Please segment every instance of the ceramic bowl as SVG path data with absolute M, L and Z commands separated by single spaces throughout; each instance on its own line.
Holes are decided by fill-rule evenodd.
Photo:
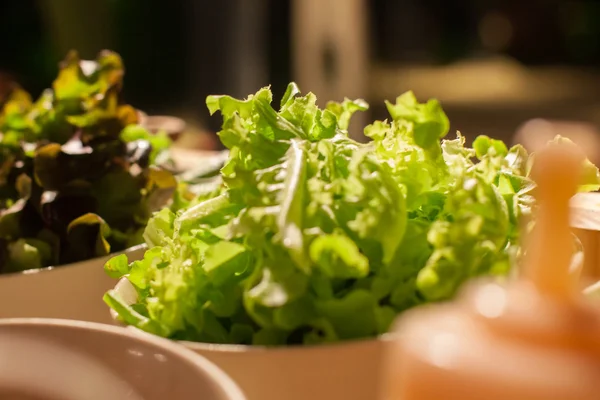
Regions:
M 179 139 L 186 129 L 186 125 L 185 121 L 179 118 L 171 116 L 155 116 L 145 115 L 143 119 L 141 119 L 141 124 L 152 133 L 165 132 L 173 141 L 177 141 Z
M 389 338 L 385 336 L 377 339 L 350 342 L 332 345 L 312 346 L 298 346 L 271 348 L 256 346 L 209 344 L 180 341 L 184 346 L 209 360 L 222 369 L 238 383 L 249 400 L 330 400 L 334 399 L 355 400 L 368 400 L 377 398 L 380 383 L 382 358 Z M 131 304 L 136 301 L 136 292 L 127 279 L 121 279 L 115 287 L 116 291 L 125 302 Z M 120 324 L 115 313 L 111 312 L 115 324 Z M 136 328 L 127 327 L 132 330 L 142 332 Z
M 166 340 L 108 325 L 51 319 L 7 319 L 0 322 L 0 398 L 18 400 L 184 400 L 195 398 L 205 400 L 245 400 L 244 396 L 236 384 L 214 364 L 184 348 Z
M 592 193 L 580 193 L 573 197 L 571 201 L 571 225 L 574 231 L 581 241 L 585 252 L 585 263 L 583 269 L 583 277 L 593 281 L 600 279 L 600 192 L 594 192 Z
M 114 286 L 114 280 L 104 273 L 103 265 L 111 256 L 97 258 L 59 267 L 52 267 L 11 274 L 0 275 L 0 318 L 22 318 L 26 317 L 71 319 L 94 322 L 111 323 L 106 311 L 106 306 L 102 299 L 105 292 Z M 130 260 L 142 258 L 146 247 L 142 245 L 130 249 L 126 251 Z
M 374 400 L 378 398 L 380 389 L 383 358 L 388 341 L 388 336 L 376 339 L 320 346 L 300 346 L 273 348 L 250 346 L 216 345 L 187 342 L 180 343 L 217 365 L 237 382 L 250 400 L 329 400 L 333 399 L 356 400 Z

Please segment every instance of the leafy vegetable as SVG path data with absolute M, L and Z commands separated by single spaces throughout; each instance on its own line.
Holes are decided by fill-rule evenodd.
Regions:
M 161 153 L 170 146 L 170 140 L 164 134 L 152 135 L 137 123 L 138 112 L 121 99 L 124 71 L 122 59 L 114 52 L 102 51 L 96 61 L 80 60 L 76 52 L 69 52 L 51 89 L 46 90 L 36 102 L 32 103 L 27 93 L 15 84 L 0 100 L 0 272 L 9 272 L 79 261 L 108 254 L 142 242 L 142 231 L 152 212 L 164 206 L 175 190 L 176 181 L 169 173 L 152 167 Z
M 396 314 L 417 304 L 451 298 L 465 280 L 482 275 L 507 276 L 519 249 L 519 224 L 532 213 L 534 184 L 528 177 L 529 155 L 520 145 L 509 149 L 501 142 L 481 135 L 470 149 L 462 137 L 440 141 L 449 131 L 449 122 L 439 103 L 433 99 L 421 105 L 410 91 L 387 105 L 393 119 L 371 123 L 364 131 L 373 140 L 365 145 L 349 138 L 346 131 L 351 113 L 368 108 L 362 100 L 331 103 L 323 110 L 318 108 L 314 94 L 300 95 L 296 85 L 290 83 L 278 109 L 273 108 L 271 91 L 265 87 L 243 101 L 226 96 L 208 96 L 207 104 L 211 113 L 220 111 L 224 121 L 219 136 L 231 153 L 221 172 L 222 183 L 207 190 L 182 211 L 163 210 L 152 217 L 143 235 L 150 248 L 142 259 L 126 266 L 123 255 L 105 265 L 110 277 L 126 277 L 137 290 L 138 304 L 128 305 L 112 290 L 105 299 L 127 324 L 170 338 L 208 342 L 270 345 L 322 343 L 369 337 L 386 332 Z M 598 170 L 592 167 L 584 184 L 598 185 Z

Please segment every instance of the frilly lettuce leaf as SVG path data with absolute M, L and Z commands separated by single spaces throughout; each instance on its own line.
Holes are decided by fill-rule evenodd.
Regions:
M 117 53 L 106 50 L 100 52 L 96 61 L 88 60 L 81 60 L 76 51 L 72 50 L 67 55 L 65 59 L 60 65 L 60 69 L 57 77 L 53 83 L 53 90 L 58 101 L 70 102 L 73 108 L 82 106 L 86 108 L 92 107 L 93 103 L 103 99 L 105 94 L 113 87 L 120 89 L 122 85 L 124 73 L 124 68 L 123 63 L 120 57 Z
M 154 168 L 158 157 L 172 142 L 164 135 L 152 135 L 138 124 L 138 110 L 122 101 L 123 64 L 119 54 L 103 50 L 94 61 L 80 59 L 76 52 L 70 52 L 63 62 L 51 89 L 45 90 L 35 103 L 17 84 L 10 84 L 9 91 L 0 95 L 0 272 L 11 272 L 79 261 L 100 256 L 143 242 L 143 229 L 152 213 L 169 204 L 178 183 L 169 171 Z
M 104 298 L 126 323 L 169 338 L 207 342 L 270 345 L 327 343 L 374 336 L 386 332 L 397 313 L 426 302 L 450 299 L 467 279 L 483 275 L 508 276 L 519 248 L 519 224 L 533 212 L 535 186 L 528 176 L 529 155 L 520 145 L 509 148 L 501 142 L 481 135 L 470 149 L 459 133 L 455 139 L 443 140 L 449 129 L 449 121 L 437 100 L 419 103 L 411 91 L 397 98 L 396 103 L 386 103 L 392 119 L 371 123 L 364 133 L 373 140 L 365 145 L 347 137 L 350 115 L 368 108 L 362 100 L 345 100 L 320 109 L 312 92 L 304 96 L 292 82 L 276 109 L 270 89 L 265 87 L 242 101 L 228 96 L 208 96 L 207 105 L 211 114 L 220 111 L 224 121 L 219 135 L 230 154 L 216 184 L 193 200 L 181 197 L 182 210 L 166 209 L 154 215 L 143 234 L 150 248 L 142 259 L 127 265 L 124 256 L 109 261 L 105 268 L 111 277 L 127 277 L 137 291 L 138 303 L 127 305 L 112 291 Z
M 32 104 L 32 101 L 30 95 L 18 85 L 14 84 L 5 99 L 0 98 L 0 132 L 7 134 L 14 132 L 22 133 L 29 128 L 29 123 L 27 119 L 27 114 Z

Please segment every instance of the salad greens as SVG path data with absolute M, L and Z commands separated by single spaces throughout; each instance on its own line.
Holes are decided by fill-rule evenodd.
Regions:
M 364 129 L 372 141 L 366 144 L 353 141 L 346 133 L 351 115 L 368 109 L 364 100 L 346 100 L 319 108 L 312 93 L 302 96 L 294 83 L 289 85 L 278 108 L 273 107 L 270 88 L 263 88 L 243 101 L 227 96 L 208 96 L 207 104 L 211 114 L 220 111 L 224 121 L 219 137 L 231 153 L 220 175 L 221 183 L 203 192 L 182 211 L 162 210 L 152 217 L 143 235 L 149 248 L 143 259 L 128 264 L 127 255 L 116 256 L 105 265 L 106 273 L 115 278 L 126 277 L 137 291 L 138 303 L 129 306 L 113 289 L 104 298 L 125 323 L 165 337 L 203 342 L 272 345 L 326 343 L 374 336 L 386 332 L 397 313 L 423 303 L 451 298 L 464 280 L 481 275 L 507 276 L 519 251 L 519 223 L 532 213 L 534 185 L 529 176 L 531 158 L 522 146 L 507 147 L 503 142 L 480 135 L 469 148 L 459 133 L 455 139 L 443 140 L 449 129 L 448 119 L 436 99 L 421 105 L 410 91 L 387 104 L 391 120 L 375 122 Z M 592 191 L 600 187 L 597 168 L 591 166 L 583 187 Z
M 46 90 L 36 102 L 32 103 L 29 95 L 15 84 L 0 102 L 0 272 L 11 272 L 79 261 L 117 251 L 142 242 L 142 232 L 152 212 L 162 207 L 175 189 L 176 183 L 172 175 L 152 166 L 159 154 L 170 146 L 170 140 L 164 135 L 152 135 L 138 124 L 138 111 L 121 99 L 124 70 L 121 58 L 114 52 L 102 51 L 96 61 L 80 60 L 76 52 L 70 52 L 61 66 L 51 89 Z

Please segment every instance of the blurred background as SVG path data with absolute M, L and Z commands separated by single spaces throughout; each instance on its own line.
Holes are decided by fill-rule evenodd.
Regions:
M 355 122 L 352 134 L 360 138 L 360 126 L 367 120 L 387 117 L 383 102 L 411 88 L 421 101 L 433 96 L 441 100 L 454 128 L 471 138 L 480 133 L 510 141 L 515 129 L 526 120 L 535 117 L 584 121 L 600 126 L 600 1 L 586 0 L 171 0 L 0 0 L 0 74 L 14 76 L 35 98 L 56 77 L 57 65 L 69 49 L 77 49 L 83 58 L 94 58 L 100 49 L 109 48 L 120 53 L 126 65 L 125 96 L 129 102 L 148 113 L 180 116 L 189 122 L 188 145 L 205 148 L 219 147 L 214 133 L 219 127 L 219 117 L 209 118 L 203 99 L 209 94 L 224 93 L 242 97 L 269 83 L 280 96 L 291 79 L 297 81 L 303 91 L 313 90 L 321 100 L 341 100 L 344 96 L 365 98 L 371 105 L 370 114 Z

